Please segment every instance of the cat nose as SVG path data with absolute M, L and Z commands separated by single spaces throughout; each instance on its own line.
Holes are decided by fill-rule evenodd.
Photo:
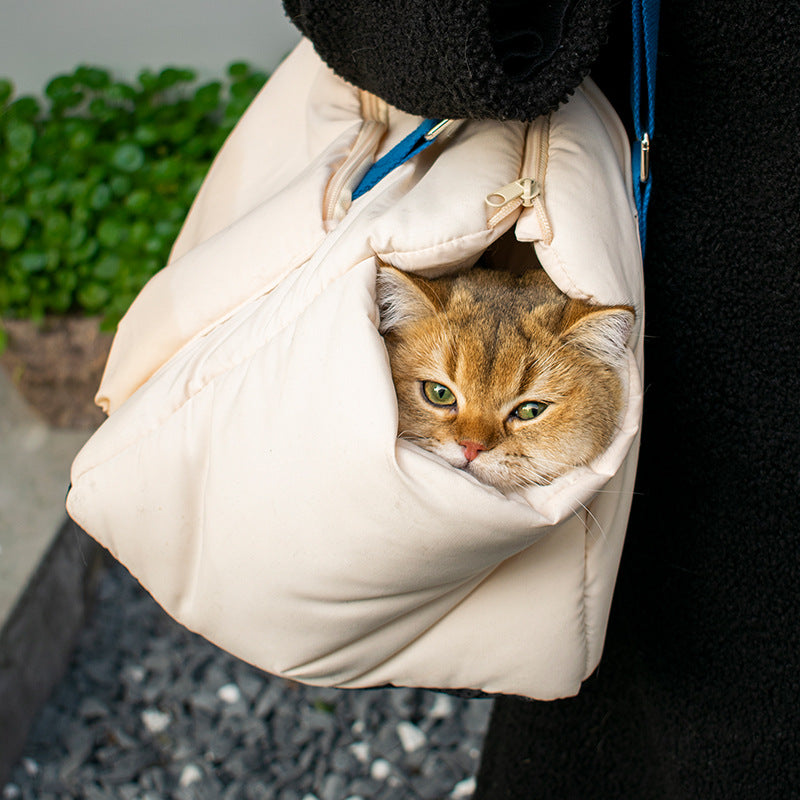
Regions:
M 472 462 L 477 457 L 478 453 L 487 449 L 485 445 L 471 440 L 466 440 L 457 442 L 463 449 L 464 455 L 468 462 Z

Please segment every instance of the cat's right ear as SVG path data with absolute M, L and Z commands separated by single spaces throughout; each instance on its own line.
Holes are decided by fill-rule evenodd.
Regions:
M 378 261 L 376 285 L 376 296 L 380 313 L 380 332 L 384 334 L 390 331 L 399 329 L 410 323 L 437 313 L 440 304 L 428 281 L 415 275 L 410 274 L 382 262 Z

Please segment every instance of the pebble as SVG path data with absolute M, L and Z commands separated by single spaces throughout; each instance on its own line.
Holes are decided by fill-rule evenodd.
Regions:
M 370 745 L 366 742 L 354 742 L 349 745 L 349 750 L 359 762 L 365 764 L 369 761 Z
M 203 776 L 202 770 L 196 764 L 187 764 L 182 771 L 179 780 L 179 786 L 184 787 L 188 787 L 202 780 Z
M 146 729 L 152 734 L 157 734 L 161 733 L 167 729 L 171 722 L 171 717 L 168 713 L 164 713 L 154 709 L 149 709 L 141 712 L 141 719 Z
M 472 797 L 476 788 L 476 782 L 474 777 L 470 776 L 457 783 L 449 795 L 452 800 L 461 800 Z
M 428 713 L 428 717 L 434 720 L 446 719 L 453 715 L 454 711 L 454 703 L 451 697 L 444 694 L 437 694 L 435 698 L 434 703 Z
M 413 723 L 406 721 L 402 721 L 396 725 L 396 730 L 402 746 L 406 753 L 412 753 L 425 745 L 427 741 L 427 737 L 423 731 Z
M 40 769 L 38 763 L 34 759 L 30 758 L 22 758 L 22 764 L 23 768 L 27 774 L 31 777 L 36 777 L 39 773 Z
M 92 619 L 80 636 L 69 670 L 33 725 L 26 748 L 0 792 L 0 800 L 232 800 L 465 800 L 472 796 L 491 700 L 472 700 L 416 689 L 341 690 L 306 686 L 267 675 L 229 655 L 173 622 L 121 567 L 114 566 L 101 581 Z
M 370 768 L 370 776 L 377 781 L 383 781 L 388 778 L 392 771 L 392 766 L 386 759 L 376 759 L 372 764 Z
M 234 683 L 229 683 L 220 687 L 217 692 L 219 699 L 228 704 L 234 704 L 240 702 L 242 699 L 242 694 L 240 688 Z

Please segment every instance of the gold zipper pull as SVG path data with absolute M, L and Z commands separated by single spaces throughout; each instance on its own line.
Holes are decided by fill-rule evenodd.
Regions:
M 523 207 L 529 207 L 533 205 L 533 201 L 540 193 L 540 187 L 536 181 L 530 178 L 521 178 L 487 195 L 485 201 L 491 208 L 499 208 L 514 200 L 521 198 Z

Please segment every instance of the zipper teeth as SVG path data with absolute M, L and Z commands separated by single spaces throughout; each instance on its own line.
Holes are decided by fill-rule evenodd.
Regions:
M 543 117 L 540 124 L 536 126 L 536 133 L 535 142 L 538 156 L 535 167 L 535 178 L 537 182 L 542 187 L 544 182 L 548 161 L 549 141 L 550 119 L 549 113 L 547 116 Z
M 343 163 L 336 171 L 332 177 L 326 189 L 323 212 L 323 219 L 328 222 L 332 219 L 342 192 L 354 175 L 363 164 L 365 159 L 373 152 L 385 130 L 385 124 L 374 120 L 366 120 L 361 129 L 351 151 Z
M 534 167 L 535 177 L 540 191 L 533 201 L 533 206 L 542 234 L 542 240 L 544 244 L 551 244 L 553 239 L 553 232 L 544 206 L 543 197 L 545 190 L 545 181 L 549 156 L 549 140 L 551 115 L 547 114 L 534 128 L 534 139 L 533 144 L 536 150 L 536 159 Z

